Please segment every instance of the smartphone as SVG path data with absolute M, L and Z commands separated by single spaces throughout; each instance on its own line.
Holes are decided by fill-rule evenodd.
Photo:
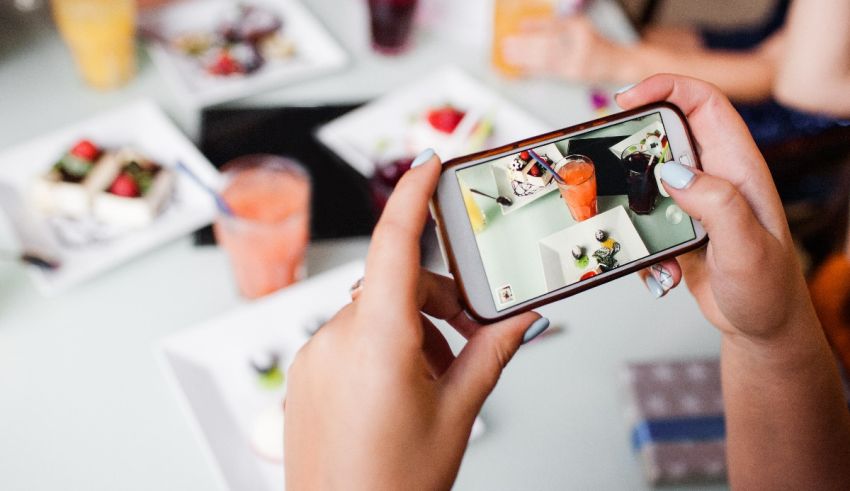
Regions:
M 469 313 L 480 321 L 491 322 L 559 300 L 704 245 L 708 239 L 704 229 L 677 206 L 660 183 L 660 169 L 669 161 L 700 168 L 699 156 L 685 116 L 677 107 L 664 101 L 445 162 L 431 207 L 444 257 L 460 289 Z

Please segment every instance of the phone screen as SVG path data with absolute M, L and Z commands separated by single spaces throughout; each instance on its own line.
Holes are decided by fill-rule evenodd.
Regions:
M 614 269 L 695 239 L 693 221 L 664 192 L 659 176 L 660 167 L 674 155 L 668 141 L 660 113 L 653 113 L 539 146 L 531 150 L 547 164 L 540 164 L 530 151 L 523 151 L 461 169 L 456 172 L 465 206 L 497 310 L 501 310 Z

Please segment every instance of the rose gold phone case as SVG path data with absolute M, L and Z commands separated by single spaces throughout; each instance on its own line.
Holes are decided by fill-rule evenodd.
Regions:
M 489 323 L 513 316 L 568 297 L 606 283 L 652 265 L 702 247 L 709 241 L 707 235 L 675 251 L 664 252 L 637 260 L 625 266 L 614 269 L 594 283 L 581 282 L 569 285 L 565 291 L 553 297 L 528 301 L 519 309 L 491 318 L 483 317 L 472 308 L 465 285 L 461 282 L 456 258 L 444 227 L 441 208 L 435 194 L 432 204 L 432 209 L 449 269 L 455 279 L 467 310 L 478 322 Z M 698 154 L 696 141 L 693 137 L 688 121 L 681 109 L 669 102 L 662 101 L 633 109 L 512 143 L 496 148 L 453 159 L 444 163 L 441 173 L 450 170 L 454 167 L 475 160 L 497 157 L 520 148 L 537 144 L 560 137 L 588 130 L 656 108 L 668 108 L 677 114 L 682 122 L 689 142 L 695 167 L 701 169 L 701 162 Z

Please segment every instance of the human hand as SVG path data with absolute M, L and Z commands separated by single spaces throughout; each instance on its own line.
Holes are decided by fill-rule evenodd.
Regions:
M 524 74 L 530 76 L 556 76 L 567 80 L 589 83 L 618 82 L 624 79 L 629 80 L 628 75 L 621 74 L 629 62 L 625 47 L 609 40 L 600 34 L 590 20 L 585 15 L 572 15 L 564 17 L 531 20 L 523 23 L 519 34 L 505 38 L 502 42 L 503 57 L 509 63 L 517 67 Z
M 431 152 L 424 164 L 412 168 L 401 179 L 389 201 L 372 237 L 363 284 L 352 291 L 353 302 L 344 308 L 301 349 L 289 371 L 285 415 L 286 489 L 449 489 L 455 479 L 476 415 L 499 379 L 500 373 L 524 340 L 529 340 L 548 327 L 548 321 L 531 311 L 488 326 L 475 323 L 464 312 L 453 280 L 420 269 L 419 239 L 428 215 L 428 201 L 435 189 L 440 173 L 440 160 Z M 447 321 L 469 340 L 456 358 L 443 336 L 423 313 Z
M 800 320 L 816 325 L 805 283 L 798 263 L 782 206 L 766 164 L 743 121 L 723 94 L 711 84 L 682 76 L 656 75 L 619 94 L 615 100 L 624 110 L 665 99 L 680 107 L 687 117 L 701 150 L 702 172 L 673 162 L 663 165 L 661 175 L 665 188 L 683 210 L 702 223 L 710 238 L 708 246 L 704 249 L 655 266 L 643 275 L 651 289 L 658 297 L 677 284 L 682 274 L 706 317 L 726 335 L 743 334 L 752 339 L 766 339 L 780 334 Z

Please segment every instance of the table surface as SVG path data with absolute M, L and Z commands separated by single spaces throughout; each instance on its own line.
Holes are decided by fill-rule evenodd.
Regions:
M 218 249 L 193 247 L 188 237 L 148 253 L 96 279 L 53 298 L 42 298 L 19 266 L 0 263 L 0 488 L 5 490 L 72 489 L 102 490 L 123 489 L 222 489 L 153 357 L 153 345 L 162 337 L 240 306 L 224 255 Z M 483 409 L 488 432 L 469 448 L 457 481 L 457 489 L 645 489 L 639 464 L 631 452 L 620 373 L 626 361 L 685 359 L 719 354 L 719 334 L 709 326 L 684 288 L 656 302 L 633 275 L 540 310 L 564 331 L 522 348 Z M 483 46 L 465 44 L 423 29 L 409 55 L 385 59 L 369 52 L 363 1 L 315 0 L 306 2 L 351 54 L 353 63 L 337 74 L 251 97 L 238 105 L 299 104 L 358 101 L 377 96 L 449 62 L 460 65 L 556 128 L 593 117 L 585 88 L 549 81 L 506 81 L 491 73 Z M 139 74 L 126 88 L 103 94 L 86 89 L 77 78 L 71 62 L 44 12 L 24 15 L 11 11 L 5 1 L 0 11 L 4 24 L 0 37 L 0 149 L 139 97 L 154 97 L 191 137 L 197 133 L 197 112 L 180 105 L 143 54 Z M 313 243 L 308 257 L 310 272 L 320 272 L 365 256 L 369 238 Z M 9 229 L 0 227 L 0 247 L 13 243 Z M 454 347 L 460 346 L 458 336 L 449 334 Z

